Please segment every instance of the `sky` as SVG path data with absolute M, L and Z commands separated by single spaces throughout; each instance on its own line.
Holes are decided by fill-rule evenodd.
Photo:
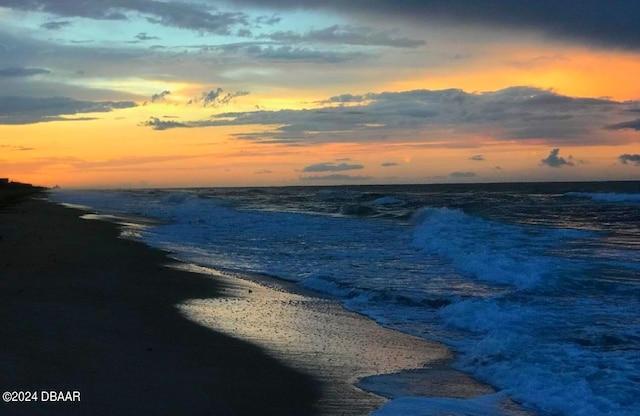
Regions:
M 640 180 L 640 8 L 635 0 L 518 0 L 323 0 L 85 0 L 0 0 L 0 176 L 40 185 L 73 188 L 118 188 L 208 186 L 251 186 L 613 180 Z

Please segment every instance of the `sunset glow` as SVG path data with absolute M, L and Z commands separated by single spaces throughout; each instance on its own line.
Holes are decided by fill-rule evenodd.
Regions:
M 396 7 L 394 2 L 373 1 L 366 9 L 331 3 L 300 2 L 294 9 L 286 2 L 193 0 L 189 2 L 140 0 L 115 5 L 100 1 L 64 6 L 53 0 L 39 0 L 23 4 L 0 0 L 0 176 L 47 186 L 82 187 L 224 186 L 584 180 L 623 180 L 640 178 L 640 88 L 640 33 L 616 18 L 639 12 L 632 2 L 617 2 L 610 13 L 599 17 L 600 2 L 580 2 L 587 11 L 574 15 L 568 6 L 558 28 L 557 7 L 544 19 L 514 12 L 512 22 L 499 23 L 510 3 L 495 0 L 471 25 L 454 1 L 448 11 L 427 0 Z M 585 23 L 602 21 L 603 31 L 585 31 Z

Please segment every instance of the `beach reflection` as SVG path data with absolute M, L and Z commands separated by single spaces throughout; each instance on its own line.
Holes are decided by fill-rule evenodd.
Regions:
M 405 370 L 439 365 L 452 359 L 450 351 L 442 345 L 380 327 L 373 321 L 358 314 L 346 310 L 335 300 L 305 296 L 265 286 L 249 281 L 223 275 L 213 270 L 191 265 L 183 265 L 179 268 L 207 274 L 221 283 L 223 296 L 212 299 L 192 299 L 177 306 L 181 313 L 189 319 L 214 330 L 252 343 L 261 347 L 276 358 L 323 381 L 327 392 L 327 396 L 343 396 L 345 400 L 355 400 L 359 403 L 349 403 L 355 408 L 364 404 L 361 396 L 365 396 L 369 406 L 377 407 L 384 402 L 383 398 L 362 391 L 354 385 L 360 378 L 373 375 L 395 373 Z M 464 384 L 463 395 L 470 397 L 491 392 L 491 388 L 481 385 L 466 377 L 462 379 L 456 374 L 456 385 Z M 446 374 L 440 374 L 436 383 L 445 386 Z M 434 377 L 425 374 L 425 384 L 434 383 Z M 440 395 L 444 392 L 433 389 L 432 394 Z M 429 385 L 421 392 L 428 395 Z M 331 408 L 331 402 L 320 407 Z

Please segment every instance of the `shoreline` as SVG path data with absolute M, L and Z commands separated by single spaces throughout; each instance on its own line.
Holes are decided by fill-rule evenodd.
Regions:
M 238 415 L 261 414 L 313 414 L 319 394 L 319 382 L 266 355 L 260 348 L 202 327 L 181 317 L 173 305 L 188 299 L 219 296 L 220 284 L 195 274 L 164 267 L 170 261 L 164 253 L 137 242 L 118 238 L 120 231 L 114 224 L 79 219 L 83 212 L 42 200 L 30 199 L 0 209 L 0 315 L 5 320 L 1 330 L 0 361 L 3 365 L 0 383 L 4 391 L 80 391 L 81 402 L 12 402 L 0 404 L 3 415 L 34 415 L 223 414 Z
M 137 379 L 144 381 L 155 373 L 177 375 L 185 391 L 199 385 L 200 393 L 167 394 L 173 384 L 157 382 L 146 393 L 149 398 L 164 395 L 164 401 L 180 412 L 228 407 L 226 414 L 251 414 L 260 408 L 260 414 L 367 414 L 385 404 L 394 393 L 435 397 L 473 398 L 496 390 L 451 367 L 452 353 L 446 346 L 382 327 L 368 317 L 346 310 L 338 301 L 304 291 L 286 291 L 286 282 L 261 285 L 259 277 L 234 276 L 205 269 L 171 259 L 166 253 L 139 242 L 118 238 L 122 227 L 109 221 L 80 219 L 85 210 L 63 207 L 52 202 L 31 200 L 14 207 L 35 215 L 40 223 L 35 224 L 26 217 L 15 226 L 23 231 L 35 226 L 29 233 L 32 240 L 49 224 L 51 236 L 63 241 L 69 239 L 58 234 L 73 222 L 72 236 L 92 237 L 92 245 L 82 247 L 85 252 L 93 247 L 89 256 L 68 250 L 60 257 L 60 247 L 47 245 L 52 252 L 46 260 L 44 251 L 32 255 L 40 258 L 39 273 L 31 269 L 32 278 L 40 282 L 47 273 L 54 278 L 63 265 L 66 274 L 82 256 L 83 276 L 72 276 L 68 283 L 79 284 L 89 273 L 104 275 L 85 284 L 93 287 L 92 297 L 115 296 L 113 286 L 139 272 L 135 286 L 124 285 L 138 292 L 114 297 L 130 309 L 143 308 L 146 321 L 137 323 L 137 330 L 149 331 L 165 340 L 190 331 L 191 341 L 200 346 L 177 344 L 145 347 L 133 353 L 130 339 L 126 339 L 127 353 L 144 359 L 169 346 L 168 359 L 188 351 L 196 361 L 186 365 L 175 364 L 167 370 L 162 362 L 138 369 Z M 127 363 L 108 358 L 109 372 L 93 362 L 93 353 L 69 357 L 63 339 L 62 346 L 57 352 L 79 373 L 98 366 L 97 376 L 84 381 L 87 391 L 108 382 L 123 381 L 112 373 Z M 122 343 L 122 335 L 114 334 L 106 340 L 97 340 L 99 329 L 82 322 L 83 334 L 76 334 L 72 342 L 92 346 L 107 340 L 112 346 Z M 102 299 L 100 305 L 75 305 L 87 301 L 73 298 L 76 310 L 67 311 L 68 318 L 83 314 L 107 314 L 116 311 Z M 390 373 L 399 383 L 405 375 L 411 378 L 412 389 L 394 392 L 381 387 L 376 378 Z M 201 385 L 206 379 L 200 360 L 209 361 L 208 376 L 226 374 L 220 381 L 229 392 L 209 392 Z M 53 330 L 41 328 L 42 334 L 33 333 L 43 350 L 60 341 Z M 115 259 L 130 258 L 122 264 L 103 264 L 94 257 L 101 256 L 96 246 L 112 248 Z M 136 405 L 134 397 L 129 397 L 128 407 L 121 406 L 109 414 L 122 414 L 118 410 L 164 413 L 152 407 Z M 47 309 L 52 298 L 72 289 L 63 285 L 35 300 Z M 34 363 L 22 367 L 30 375 L 21 377 L 34 384 L 43 371 Z M 10 402 L 12 414 L 39 414 L 34 407 Z M 79 406 L 66 408 L 59 414 L 83 414 L 90 396 Z M 131 318 L 128 312 L 123 312 L 109 320 L 110 325 L 117 327 Z M 1 357 L 19 354 L 15 341 L 0 349 Z M 6 390 L 18 390 L 19 385 L 6 373 L 1 384 Z M 28 263 L 4 267 L 20 274 L 36 265 Z M 147 296 L 147 285 L 154 289 L 153 303 L 135 296 Z M 40 244 L 31 247 L 28 238 L 22 248 L 42 250 L 43 238 L 40 234 Z M 54 414 L 60 406 L 41 406 L 43 414 Z M 159 315 L 155 308 L 160 308 L 164 320 L 170 327 L 153 322 Z M 21 360 L 38 353 L 38 348 L 31 348 Z M 32 317 L 24 323 L 38 327 L 37 318 Z M 117 387 L 106 392 L 121 397 Z M 66 385 L 72 385 L 73 377 L 66 375 Z M 162 276 L 163 284 L 155 288 L 158 276 Z M 193 403 L 184 409 L 186 396 Z M 49 384 L 55 384 L 56 376 L 49 376 Z M 60 222 L 47 221 L 45 213 Z M 68 329 L 58 323 L 58 333 Z M 132 336 L 133 328 L 126 328 L 127 336 Z M 6 226 L 0 221 L 0 236 Z M 228 348 L 231 343 L 234 351 L 229 357 Z M 105 405 L 106 396 L 97 402 Z M 218 360 L 210 359 L 211 350 Z M 115 267 L 110 274 L 104 270 Z M 363 389 L 379 391 L 374 394 Z M 0 244 L 6 246 L 6 237 Z
M 190 300 L 176 306 L 184 316 L 213 330 L 233 336 L 259 346 L 276 359 L 310 375 L 321 382 L 322 393 L 318 403 L 319 415 L 365 415 L 377 410 L 393 397 L 412 396 L 444 397 L 466 399 L 495 393 L 494 389 L 451 367 L 454 356 L 451 350 L 444 345 L 383 327 L 370 318 L 344 308 L 338 300 L 304 289 L 289 291 L 288 283 L 270 282 L 269 287 L 261 284 L 258 277 L 247 278 L 184 263 L 177 267 L 197 270 L 209 274 L 210 278 L 223 283 L 222 297 Z M 412 386 L 402 386 L 402 381 L 409 379 Z M 394 388 L 384 381 L 394 378 Z

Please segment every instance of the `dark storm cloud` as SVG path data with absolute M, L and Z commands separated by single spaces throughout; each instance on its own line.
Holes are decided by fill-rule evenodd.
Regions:
M 237 26 L 249 28 L 256 24 L 275 24 L 281 19 L 272 11 L 302 9 L 319 10 L 419 24 L 438 23 L 538 31 L 552 37 L 594 45 L 636 49 L 640 49 L 640 9 L 636 0 L 587 0 L 571 2 L 553 0 L 519 1 L 516 6 L 512 0 L 405 0 L 400 2 L 389 0 L 234 0 L 234 6 L 250 5 L 268 11 L 269 15 L 263 16 L 256 20 L 241 12 L 222 12 L 215 7 L 216 1 L 197 2 L 146 0 L 0 0 L 0 6 L 21 10 L 39 11 L 63 17 L 79 17 L 108 20 L 125 20 L 128 14 L 141 14 L 151 22 L 168 26 L 220 34 L 231 34 Z
M 564 166 L 574 166 L 574 163 L 563 158 L 559 156 L 560 149 L 556 148 L 552 149 L 548 157 L 541 160 L 541 164 L 551 167 L 558 168 Z
M 393 162 L 385 162 L 380 165 L 383 167 L 388 167 L 399 166 L 399 163 Z
M 622 164 L 626 164 L 633 163 L 636 165 L 640 165 L 640 154 L 623 154 L 618 157 L 618 158 Z
M 605 128 L 609 130 L 617 130 L 630 129 L 638 131 L 640 131 L 640 119 L 612 124 L 607 125 Z
M 551 37 L 581 42 L 593 45 L 640 49 L 640 9 L 636 0 L 600 0 L 566 1 L 549 0 L 521 1 L 516 3 L 512 0 L 406 0 L 402 1 L 384 0 L 323 0 L 236 0 L 235 4 L 242 4 L 273 9 L 306 9 L 327 10 L 358 15 L 367 15 L 391 20 L 396 19 L 423 24 L 430 22 L 469 25 L 478 25 L 496 28 L 508 28 L 518 30 L 532 30 L 541 32 Z
M 109 112 L 115 109 L 123 109 L 137 106 L 134 102 L 126 101 L 112 102 L 114 101 L 81 101 L 63 97 L 38 98 L 28 97 L 14 97 L 6 96 L 0 98 L 0 124 L 29 124 L 43 122 L 70 120 L 88 120 L 92 118 L 74 118 L 70 119 L 62 116 L 66 116 L 85 113 L 105 112 Z
M 262 36 L 259 38 L 266 38 L 277 42 L 290 43 L 318 43 L 348 45 L 379 46 L 386 46 L 404 48 L 412 48 L 425 45 L 425 41 L 396 36 L 393 31 L 374 31 L 372 28 L 364 26 L 334 25 L 323 29 L 311 30 L 303 34 L 301 34 L 291 31 L 281 31 Z
M 341 171 L 354 170 L 363 169 L 364 166 L 360 164 L 350 164 L 342 163 L 338 164 L 334 163 L 320 163 L 307 166 L 303 169 L 303 172 L 318 172 Z
M 27 77 L 42 74 L 47 74 L 51 72 L 48 69 L 38 68 L 9 67 L 11 68 L 0 68 L 0 78 L 10 78 Z

